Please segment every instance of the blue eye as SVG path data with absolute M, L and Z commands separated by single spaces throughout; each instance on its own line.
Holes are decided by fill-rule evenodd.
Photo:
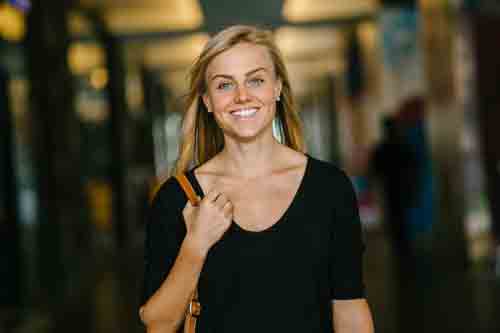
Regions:
M 248 83 L 248 85 L 251 87 L 257 87 L 263 84 L 261 83 L 264 83 L 264 80 L 260 78 L 255 78 L 251 79 Z
M 228 90 L 232 88 L 233 87 L 233 83 L 231 82 L 223 82 L 221 83 L 217 86 L 218 91 L 219 90 Z

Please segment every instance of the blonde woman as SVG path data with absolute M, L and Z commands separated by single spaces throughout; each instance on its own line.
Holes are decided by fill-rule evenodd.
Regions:
M 365 297 L 362 279 L 362 257 L 363 247 L 355 196 L 349 178 L 335 166 L 315 159 L 305 153 L 299 118 L 294 105 L 288 75 L 281 56 L 272 39 L 270 32 L 247 26 L 233 26 L 218 33 L 207 44 L 192 69 L 188 108 L 184 119 L 181 150 L 174 172 L 186 174 L 201 198 L 200 205 L 192 206 L 175 178 L 169 178 L 161 187 L 152 203 L 146 234 L 146 263 L 144 304 L 141 308 L 141 318 L 148 332 L 176 332 L 182 324 L 193 289 L 198 288 L 202 312 L 198 319 L 197 332 L 231 333 L 304 332 L 373 333 L 372 319 Z M 282 141 L 278 141 L 273 132 L 273 120 L 280 124 Z

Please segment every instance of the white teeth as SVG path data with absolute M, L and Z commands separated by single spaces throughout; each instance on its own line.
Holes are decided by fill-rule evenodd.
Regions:
M 249 109 L 243 109 L 232 112 L 233 115 L 240 117 L 250 117 L 254 115 L 257 111 L 257 109 L 253 108 Z

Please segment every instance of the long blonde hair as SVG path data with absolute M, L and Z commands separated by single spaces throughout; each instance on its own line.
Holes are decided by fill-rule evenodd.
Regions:
M 280 136 L 284 139 L 282 143 L 295 150 L 303 152 L 305 148 L 300 119 L 294 101 L 287 71 L 284 64 L 283 58 L 273 39 L 271 32 L 251 26 L 236 25 L 221 31 L 210 39 L 193 65 L 190 72 L 190 88 L 187 98 L 187 108 L 182 123 L 181 141 L 178 159 L 172 171 L 173 175 L 185 172 L 190 168 L 193 163 L 202 164 L 209 160 L 222 150 L 224 145 L 224 139 L 222 131 L 218 126 L 213 117 L 209 115 L 208 111 L 202 100 L 202 96 L 206 90 L 205 74 L 209 63 L 219 54 L 242 42 L 250 43 L 266 47 L 270 54 L 275 68 L 276 74 L 282 83 L 281 97 L 277 104 L 277 119 L 280 125 Z

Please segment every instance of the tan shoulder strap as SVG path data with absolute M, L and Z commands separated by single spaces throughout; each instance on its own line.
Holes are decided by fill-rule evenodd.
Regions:
M 199 199 L 190 182 L 184 173 L 180 174 L 175 176 L 175 177 L 183 189 L 192 205 L 194 206 L 198 205 L 199 201 Z
M 201 310 L 201 305 L 198 300 L 198 288 L 195 288 L 190 300 L 186 314 L 184 325 L 184 333 L 194 333 L 196 330 L 197 318 L 200 314 Z M 183 189 L 192 205 L 195 206 L 199 204 L 199 199 L 191 184 L 189 180 L 184 173 L 180 174 L 175 176 L 175 177 Z

